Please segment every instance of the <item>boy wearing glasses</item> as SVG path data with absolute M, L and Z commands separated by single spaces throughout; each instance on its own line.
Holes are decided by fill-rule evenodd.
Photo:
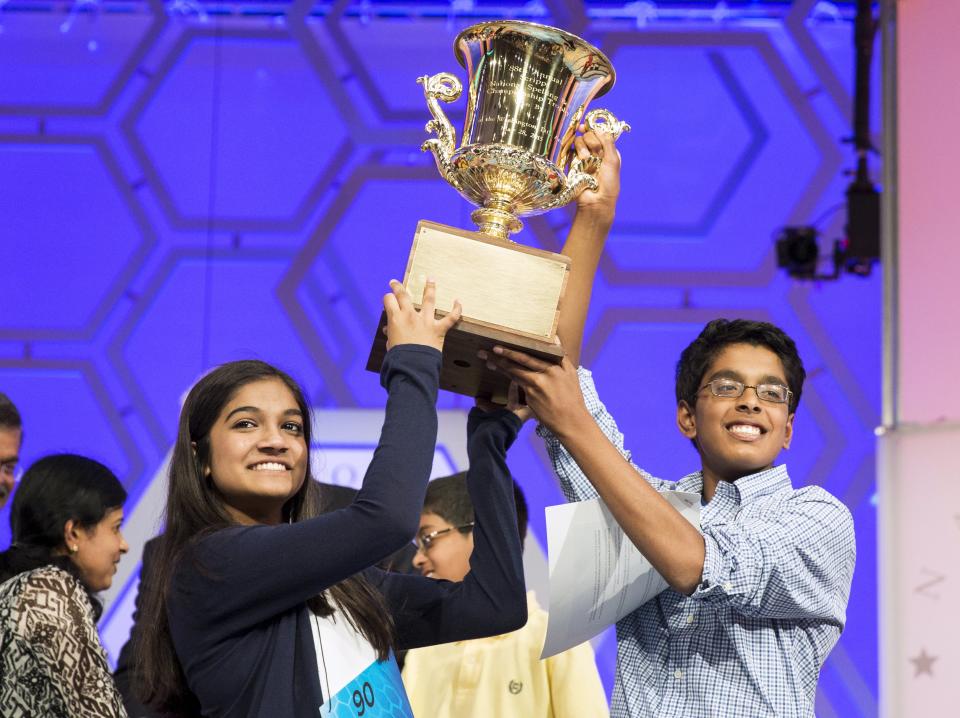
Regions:
M 579 718 L 607 715 L 606 699 L 590 646 L 586 643 L 544 661 L 539 661 L 546 630 L 547 615 L 530 592 L 528 596 L 528 621 L 524 628 L 504 635 L 415 649 L 406 654 L 403 677 L 414 715 L 432 718 Z M 418 549 L 412 564 L 423 576 L 460 582 L 470 570 L 469 561 L 473 548 L 474 512 L 466 486 L 465 473 L 432 480 L 428 487 L 415 544 Z M 513 483 L 521 545 L 527 531 L 527 505 L 519 486 Z
M 600 190 L 582 199 L 564 251 L 573 261 L 558 332 L 568 355 L 558 367 L 500 347 L 487 359 L 522 387 L 567 498 L 572 501 L 601 497 L 628 537 L 662 575 L 671 587 L 617 623 L 618 665 L 610 715 L 617 717 L 813 716 L 818 673 L 843 628 L 855 559 L 853 519 L 844 505 L 818 486 L 794 489 L 784 465 L 773 466 L 779 453 L 790 446 L 805 373 L 793 340 L 769 323 L 741 320 L 710 322 L 682 353 L 676 371 L 677 426 L 699 452 L 701 469 L 675 482 L 656 479 L 635 465 L 615 422 L 598 397 L 590 372 L 577 366 L 593 279 L 619 191 L 619 155 L 608 137 L 590 137 L 589 150 L 601 156 Z M 690 525 L 660 494 L 674 490 L 700 492 L 703 504 L 700 530 Z
M 22 443 L 22 424 L 21 417 L 15 405 L 6 395 L 0 392 L 0 509 L 4 506 L 13 490 L 19 461 L 19 455 Z

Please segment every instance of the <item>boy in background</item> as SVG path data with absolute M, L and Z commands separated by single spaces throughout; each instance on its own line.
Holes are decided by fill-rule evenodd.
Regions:
M 528 592 L 528 622 L 524 628 L 508 634 L 411 650 L 406 655 L 403 678 L 414 714 L 419 718 L 583 718 L 608 715 L 608 708 L 590 645 L 586 643 L 543 661 L 539 659 L 546 631 L 547 614 L 538 604 L 532 592 Z M 434 480 L 429 484 L 416 540 L 417 550 L 413 563 L 423 576 L 460 582 L 469 571 L 473 542 L 474 515 L 465 481 L 465 473 Z M 514 482 L 519 532 L 522 544 L 527 531 L 527 505 L 519 486 Z

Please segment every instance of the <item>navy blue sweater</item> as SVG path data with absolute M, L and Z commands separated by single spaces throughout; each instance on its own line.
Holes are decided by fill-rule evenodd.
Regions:
M 372 565 L 410 541 L 417 529 L 434 452 L 437 428 L 436 401 L 441 353 L 424 346 L 403 345 L 388 351 L 380 377 L 389 394 L 381 438 L 356 500 L 346 508 L 293 524 L 228 527 L 202 539 L 183 560 L 174 575 L 167 612 L 174 644 L 189 685 L 208 716 L 317 716 L 317 707 L 326 700 L 321 691 L 306 599 L 361 571 L 383 594 L 395 620 L 398 648 L 409 648 L 504 633 L 521 627 L 526 622 L 526 600 L 512 486 L 504 455 L 521 427 L 516 415 L 503 410 L 486 414 L 475 409 L 468 420 L 469 490 L 475 508 L 474 547 L 469 575 L 460 583 L 383 572 Z

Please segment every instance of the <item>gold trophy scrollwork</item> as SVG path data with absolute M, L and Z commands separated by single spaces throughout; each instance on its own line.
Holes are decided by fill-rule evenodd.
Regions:
M 508 386 L 504 377 L 488 370 L 476 357 L 477 350 L 503 343 L 556 363 L 564 355 L 555 335 L 560 305 L 569 271 L 570 258 L 512 242 L 509 237 L 523 229 L 520 217 L 539 214 L 569 203 L 586 189 L 598 189 L 594 174 L 602 161 L 595 156 L 582 161 L 573 149 L 578 126 L 619 136 L 630 127 L 605 109 L 586 110 L 591 100 L 611 89 L 616 77 L 612 65 L 601 51 L 574 35 L 555 28 L 521 21 L 499 21 L 476 24 L 462 31 L 454 42 L 454 54 L 467 72 L 467 106 L 461 143 L 441 104 L 457 101 L 465 87 L 455 75 L 446 72 L 418 77 L 432 118 L 425 129 L 434 136 L 424 142 L 421 149 L 432 153 L 441 176 L 477 209 L 470 214 L 479 231 L 472 232 L 423 220 L 418 225 L 404 280 L 416 303 L 421 300 L 425 276 L 437 279 L 437 309 L 446 312 L 457 297 L 464 306 L 464 318 L 445 340 L 441 386 L 454 392 L 503 400 Z M 367 368 L 378 371 L 385 349 L 382 339 L 376 340 Z
M 422 143 L 421 150 L 432 152 L 442 177 L 469 201 L 480 207 L 470 215 L 481 233 L 505 239 L 523 228 L 518 216 L 538 214 L 567 204 L 585 190 L 597 190 L 595 174 L 601 160 L 593 155 L 584 161 L 571 152 L 568 172 L 545 157 L 521 146 L 501 143 L 456 147 L 456 131 L 439 102 L 449 103 L 456 101 L 462 93 L 462 86 L 458 78 L 449 73 L 439 73 L 431 76 L 421 76 L 416 81 L 424 86 L 424 94 L 433 119 L 426 124 L 426 131 L 438 135 Z M 595 109 L 585 114 L 584 123 L 588 130 L 610 133 L 616 138 L 631 127 L 604 109 Z M 562 145 L 566 151 L 570 150 L 576 125 L 571 123 L 569 142 Z

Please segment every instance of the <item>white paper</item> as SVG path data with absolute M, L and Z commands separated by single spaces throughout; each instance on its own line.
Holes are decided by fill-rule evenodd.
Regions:
M 590 639 L 664 590 L 668 585 L 625 534 L 603 502 L 599 498 L 590 500 L 546 507 L 550 592 L 548 628 L 541 658 L 550 657 Z M 700 526 L 700 493 L 668 491 L 661 494 L 694 526 Z

